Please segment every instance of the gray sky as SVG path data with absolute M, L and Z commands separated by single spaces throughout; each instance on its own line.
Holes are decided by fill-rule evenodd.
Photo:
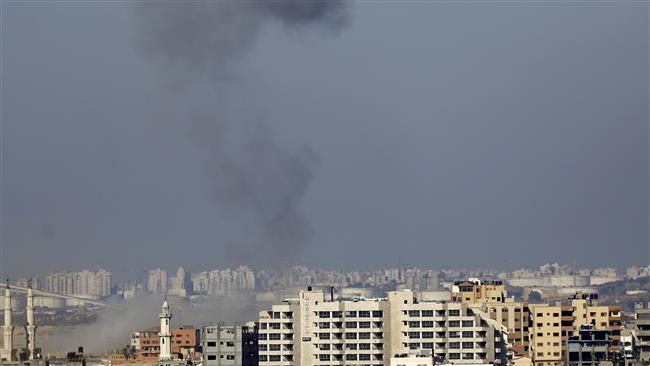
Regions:
M 218 11 L 194 22 L 159 19 L 124 2 L 2 2 L 3 117 L 3 272 L 13 275 L 104 266 L 122 276 L 157 266 L 203 269 L 238 264 L 265 266 L 283 261 L 327 268 L 374 268 L 405 263 L 427 267 L 502 267 L 536 266 L 547 261 L 593 265 L 648 264 L 649 13 L 648 2 L 536 3 L 485 2 L 456 4 L 425 2 L 356 2 L 337 9 L 343 19 L 324 22 L 300 19 L 295 23 L 281 8 L 231 14 L 231 24 L 210 26 L 209 21 L 224 16 Z

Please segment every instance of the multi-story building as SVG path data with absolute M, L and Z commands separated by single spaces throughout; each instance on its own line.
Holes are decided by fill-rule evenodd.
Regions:
M 600 365 L 604 360 L 616 364 L 623 360 L 622 354 L 617 351 L 612 350 L 612 344 L 611 331 L 607 329 L 597 329 L 592 325 L 581 325 L 578 330 L 576 335 L 572 335 L 568 337 L 566 347 L 566 366 L 595 366 Z
M 172 354 L 177 355 L 181 354 L 184 358 L 195 353 L 199 343 L 200 337 L 199 330 L 191 326 L 184 326 L 181 328 L 171 329 L 172 343 Z M 139 339 L 140 349 L 138 354 L 140 359 L 149 360 L 158 360 L 160 353 L 160 327 L 156 326 L 145 330 L 139 331 Z M 132 343 L 134 338 L 135 332 L 132 336 Z
M 528 303 L 516 302 L 510 298 L 506 298 L 504 302 L 488 302 L 475 305 L 494 320 L 508 329 L 508 344 L 515 355 L 524 356 L 529 356 L 529 327 L 530 313 Z
M 253 325 L 246 326 L 238 325 L 227 326 L 222 324 L 205 326 L 202 331 L 202 343 L 203 365 L 208 366 L 258 366 L 258 334 L 257 327 Z
M 507 296 L 507 292 L 505 286 L 502 281 L 498 280 L 490 281 L 482 281 L 478 279 L 470 279 L 468 280 L 455 282 L 453 286 L 450 288 L 452 301 L 470 304 L 476 304 L 482 302 L 502 302 Z
M 635 304 L 635 332 L 637 352 L 637 358 L 642 362 L 650 362 L 650 303 L 645 304 Z
M 609 347 L 612 352 L 618 352 L 620 348 L 620 333 L 622 328 L 620 306 L 601 306 L 597 304 L 597 296 L 577 294 L 570 301 L 569 306 L 559 303 L 555 305 L 541 304 L 530 304 L 529 352 L 536 366 L 554 366 L 564 364 L 566 357 L 566 341 L 569 336 L 578 336 L 582 325 L 590 325 L 596 330 L 608 330 L 607 336 L 611 343 Z
M 259 322 L 259 351 L 260 365 L 266 366 L 313 365 L 365 365 L 384 366 L 395 355 L 412 353 L 428 349 L 438 361 L 478 364 L 485 363 L 506 364 L 508 358 L 506 329 L 487 316 L 471 308 L 467 304 L 455 303 L 418 302 L 411 290 L 390 291 L 387 298 L 375 299 L 355 299 L 334 301 L 333 294 L 326 299 L 324 292 L 310 289 L 301 291 L 298 298 L 285 300 L 283 304 L 275 305 L 268 311 L 261 311 Z
M 45 288 L 48 291 L 60 294 L 71 295 L 83 297 L 98 298 L 104 297 L 110 295 L 111 289 L 111 273 L 99 268 L 96 272 L 85 270 L 78 272 L 64 272 L 52 273 L 46 277 Z
M 165 270 L 159 269 L 150 270 L 148 271 L 147 284 L 147 291 L 151 293 L 158 294 L 162 294 L 167 293 L 167 273 Z

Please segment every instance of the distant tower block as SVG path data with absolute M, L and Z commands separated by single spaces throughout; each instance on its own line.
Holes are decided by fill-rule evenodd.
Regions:
M 35 335 L 36 327 L 34 323 L 34 311 L 33 298 L 32 283 L 30 278 L 28 285 L 27 301 L 26 312 L 26 318 L 27 322 L 26 327 L 26 343 L 27 349 L 29 353 L 29 360 L 34 360 L 35 354 L 36 344 L 36 340 Z
M 13 361 L 13 335 L 14 327 L 12 324 L 12 315 L 11 298 L 11 294 L 9 286 L 9 281 L 7 280 L 5 291 L 4 306 L 4 313 L 3 340 L 4 340 L 3 347 L 0 354 L 0 361 Z
M 160 335 L 159 333 L 160 341 L 160 349 L 159 360 L 172 360 L 172 338 L 170 328 L 170 323 L 172 316 L 169 310 L 169 306 L 166 297 L 162 305 L 162 311 L 160 315 Z

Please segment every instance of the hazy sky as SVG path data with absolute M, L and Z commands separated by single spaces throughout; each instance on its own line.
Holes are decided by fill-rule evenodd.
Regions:
M 189 10 L 187 18 L 168 18 L 166 12 L 140 8 L 124 2 L 2 2 L 3 273 L 13 275 L 104 266 L 120 277 L 158 266 L 203 269 L 246 263 L 256 266 L 292 263 L 328 268 L 373 268 L 404 263 L 426 267 L 531 267 L 549 261 L 587 265 L 649 264 L 649 141 L 649 11 L 647 2 L 440 2 L 353 2 L 337 8 L 336 19 L 324 21 L 299 18 L 297 24 L 276 9 L 224 13 Z

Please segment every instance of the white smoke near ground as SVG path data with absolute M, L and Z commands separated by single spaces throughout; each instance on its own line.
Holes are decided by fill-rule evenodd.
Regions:
M 207 176 L 210 182 L 211 195 L 217 205 L 242 227 L 244 234 L 241 241 L 225 249 L 224 253 L 231 262 L 265 265 L 273 265 L 280 256 L 285 260 L 297 255 L 310 238 L 311 228 L 301 209 L 301 203 L 309 187 L 317 159 L 313 151 L 307 146 L 288 148 L 279 143 L 267 116 L 260 112 L 251 95 L 236 94 L 241 74 L 235 66 L 251 48 L 267 25 L 274 23 L 281 24 L 288 32 L 297 33 L 311 27 L 337 31 L 347 24 L 347 4 L 340 0 L 276 0 L 272 1 L 198 1 L 142 2 L 137 5 L 138 32 L 136 40 L 137 50 L 159 70 L 161 85 L 166 85 L 174 96 L 172 103 L 185 110 L 174 116 L 176 122 L 187 126 L 193 141 L 205 156 Z M 168 116 L 161 105 L 160 116 Z
M 148 329 L 160 325 L 159 314 L 161 310 L 162 296 L 143 295 L 125 303 L 123 308 L 103 308 L 98 310 L 98 316 L 94 321 L 84 324 L 67 326 L 45 327 L 37 330 L 37 346 L 42 348 L 44 354 L 56 354 L 62 356 L 71 351 L 76 351 L 79 346 L 83 346 L 86 353 L 96 355 L 109 354 L 115 351 L 120 353 L 123 348 L 130 343 L 132 332 Z M 224 322 L 230 324 L 238 322 L 243 323 L 256 320 L 259 312 L 269 304 L 252 303 L 247 295 L 236 293 L 231 293 L 226 297 L 190 303 L 188 299 L 174 298 L 168 298 L 172 315 L 172 328 L 189 325 L 199 328 L 210 323 Z

